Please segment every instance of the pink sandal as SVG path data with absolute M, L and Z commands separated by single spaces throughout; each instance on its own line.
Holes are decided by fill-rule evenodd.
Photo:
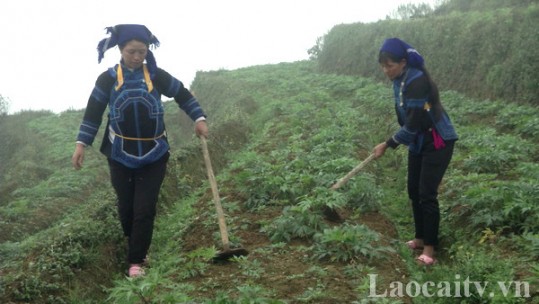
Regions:
M 419 246 L 415 240 L 411 240 L 407 242 L 406 241 L 406 245 L 409 246 L 407 247 L 413 250 L 423 249 L 423 246 Z
M 428 266 L 434 265 L 437 261 L 436 259 L 427 255 L 423 254 L 420 255 L 420 256 L 416 258 L 417 262 L 423 265 Z
M 129 277 L 134 278 L 144 276 L 145 273 L 143 267 L 142 269 L 141 264 L 131 264 L 128 272 L 129 276 Z

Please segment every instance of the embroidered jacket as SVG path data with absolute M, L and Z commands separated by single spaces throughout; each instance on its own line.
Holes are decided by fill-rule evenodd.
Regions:
M 430 86 L 426 77 L 421 70 L 413 68 L 408 68 L 401 76 L 393 81 L 395 108 L 400 128 L 391 138 L 385 142 L 391 147 L 394 148 L 400 144 L 407 145 L 410 151 L 415 153 L 419 153 L 423 145 L 423 139 L 425 134 L 429 129 L 434 128 L 444 141 L 457 140 L 458 136 L 452 124 L 448 115 L 440 104 L 433 105 L 429 102 Z
M 163 109 L 161 101 L 161 95 L 174 98 L 180 107 L 193 121 L 206 116 L 195 97 L 185 88 L 181 82 L 162 69 L 158 68 L 155 75 L 150 75 L 145 66 L 135 70 L 130 70 L 120 65 L 116 65 L 100 75 L 90 96 L 78 134 L 77 141 L 87 145 L 92 144 L 100 126 L 105 109 L 109 107 L 108 119 L 104 137 L 100 151 L 109 158 L 116 160 L 129 167 L 136 168 L 155 161 L 162 157 L 169 150 L 163 118 Z

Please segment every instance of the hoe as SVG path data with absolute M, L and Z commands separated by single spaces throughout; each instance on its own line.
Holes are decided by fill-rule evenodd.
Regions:
M 208 176 L 210 183 L 213 196 L 213 200 L 216 208 L 221 237 L 223 245 L 223 249 L 216 254 L 213 258 L 213 262 L 217 262 L 226 261 L 233 257 L 244 256 L 248 255 L 248 251 L 243 248 L 237 248 L 231 249 L 229 243 L 227 228 L 225 220 L 225 216 L 222 208 L 221 201 L 218 191 L 217 185 L 213 171 L 207 145 L 206 140 L 203 136 L 200 137 L 202 146 L 203 154 Z
M 337 190 L 345 184 L 373 159 L 374 159 L 374 154 L 372 154 L 368 157 L 349 172 L 342 178 L 337 182 L 329 189 L 333 190 Z M 338 223 L 344 221 L 337 211 L 325 205 L 323 212 L 324 215 L 327 220 Z

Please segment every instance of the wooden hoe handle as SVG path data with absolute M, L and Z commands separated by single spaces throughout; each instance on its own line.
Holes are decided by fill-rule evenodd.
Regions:
M 354 176 L 366 165 L 372 160 L 373 160 L 375 156 L 373 153 L 362 162 L 354 168 L 336 183 L 330 188 L 333 190 L 339 189 L 342 186 L 347 183 L 349 179 L 350 179 Z
M 223 245 L 223 249 L 226 251 L 229 250 L 229 241 L 226 223 L 225 220 L 225 216 L 222 208 L 221 201 L 218 191 L 216 180 L 213 171 L 210 156 L 209 154 L 206 140 L 204 136 L 200 136 L 202 147 L 203 154 L 209 180 L 213 196 L 213 199 L 217 213 L 221 237 Z

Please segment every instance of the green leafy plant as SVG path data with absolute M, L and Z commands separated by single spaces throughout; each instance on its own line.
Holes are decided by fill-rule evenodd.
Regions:
M 303 239 L 312 237 L 315 233 L 325 225 L 320 214 L 307 212 L 301 212 L 290 207 L 285 207 L 283 210 L 283 214 L 271 222 L 267 224 L 261 230 L 269 235 L 270 239 L 275 242 L 288 241 L 297 238 Z
M 145 277 L 137 278 L 123 278 L 116 281 L 116 286 L 110 292 L 107 302 L 114 303 L 186 303 L 192 300 L 186 293 L 193 288 L 187 284 L 176 283 L 169 278 L 152 269 L 146 273 Z
M 203 275 L 209 266 L 208 262 L 217 254 L 216 248 L 212 247 L 208 248 L 199 248 L 194 250 L 190 252 L 185 255 L 185 260 L 182 264 L 182 277 L 187 278 L 194 277 L 199 275 Z
M 507 228 L 518 233 L 527 232 L 537 232 L 537 227 L 536 223 L 539 215 L 539 210 L 534 201 L 539 192 L 539 185 L 533 182 L 530 183 L 498 180 L 492 175 L 483 175 L 472 174 L 453 179 L 449 185 L 459 184 L 462 195 L 457 199 L 451 201 L 455 212 L 449 216 L 456 221 L 462 221 L 461 216 L 467 216 L 474 227 L 479 228 L 486 226 L 492 229 L 501 228 Z
M 240 257 L 234 257 L 232 260 L 239 264 L 239 268 L 241 269 L 242 274 L 248 277 L 253 279 L 257 279 L 261 277 L 264 273 L 265 272 L 264 267 L 263 269 L 261 263 L 259 260 L 255 259 L 250 260 L 245 257 L 246 256 L 242 256 Z
M 317 233 L 314 237 L 315 243 L 312 248 L 314 255 L 317 259 L 327 259 L 333 261 L 347 261 L 345 262 L 355 261 L 363 258 L 372 259 L 385 257 L 387 253 L 394 252 L 390 247 L 379 245 L 380 237 L 378 233 L 363 225 L 355 225 L 345 224 L 341 226 L 325 229 L 321 233 Z
M 300 302 L 304 302 L 309 303 L 315 302 L 327 297 L 327 292 L 326 287 L 323 283 L 318 282 L 315 287 L 309 287 L 297 298 Z
M 237 289 L 239 292 L 239 296 L 236 303 L 263 304 L 284 304 L 284 302 L 280 300 L 270 299 L 271 292 L 267 290 L 263 287 L 255 285 L 245 284 L 247 285 L 238 286 Z

